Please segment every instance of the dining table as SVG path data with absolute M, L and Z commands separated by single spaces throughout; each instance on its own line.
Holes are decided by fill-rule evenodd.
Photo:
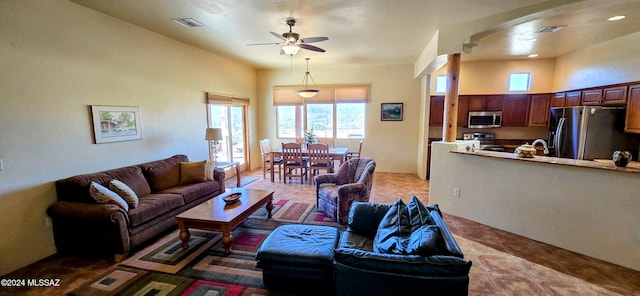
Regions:
M 340 163 L 344 162 L 346 158 L 348 151 L 348 147 L 334 147 L 329 149 L 329 156 L 335 160 L 340 161 Z M 274 159 L 282 156 L 282 148 L 272 148 L 270 155 L 270 167 L 271 165 L 270 174 L 271 182 L 274 182 Z M 306 148 L 302 148 L 302 156 L 309 156 L 309 152 Z

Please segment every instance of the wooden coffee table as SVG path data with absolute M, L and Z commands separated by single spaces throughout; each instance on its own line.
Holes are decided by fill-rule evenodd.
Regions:
M 233 239 L 231 231 L 262 206 L 266 206 L 268 213 L 268 217 L 271 218 L 273 191 L 249 189 L 241 189 L 236 189 L 228 190 L 224 193 L 217 196 L 176 216 L 180 232 L 179 237 L 182 241 L 182 248 L 187 249 L 190 235 L 189 228 L 218 231 L 222 231 L 223 235 L 222 241 L 225 253 L 230 253 Z M 237 192 L 241 193 L 239 200 L 229 205 L 224 202 L 223 198 Z

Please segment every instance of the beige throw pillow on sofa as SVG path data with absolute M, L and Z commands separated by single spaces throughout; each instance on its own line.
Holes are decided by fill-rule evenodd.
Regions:
M 192 162 L 181 162 L 181 179 L 180 184 L 183 185 L 195 183 L 204 182 L 205 180 L 205 169 L 206 161 L 202 161 Z
M 92 181 L 89 188 L 91 196 L 99 203 L 108 203 L 115 204 L 122 208 L 126 211 L 128 211 L 129 207 L 126 201 L 116 193 L 101 185 L 97 183 Z
M 109 189 L 113 191 L 122 197 L 126 201 L 130 208 L 136 208 L 139 203 L 139 198 L 135 192 L 127 185 L 123 182 L 115 179 L 110 181 L 109 185 Z

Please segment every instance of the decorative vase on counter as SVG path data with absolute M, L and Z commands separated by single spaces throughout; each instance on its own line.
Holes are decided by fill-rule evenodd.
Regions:
M 523 158 L 533 158 L 536 154 L 536 149 L 531 145 L 527 143 L 525 144 L 520 146 L 516 148 L 514 152 L 518 157 Z
M 612 159 L 615 166 L 622 167 L 626 167 L 632 159 L 632 154 L 628 151 L 615 151 L 612 156 Z

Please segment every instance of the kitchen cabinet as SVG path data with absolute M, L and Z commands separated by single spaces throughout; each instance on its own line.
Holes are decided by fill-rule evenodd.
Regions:
M 593 89 L 589 90 L 584 90 L 582 91 L 582 95 L 581 102 L 582 100 L 582 105 L 601 105 L 602 95 L 602 89 Z
M 628 92 L 626 113 L 625 124 L 625 132 L 634 133 L 640 133 L 640 85 L 633 85 L 629 87 Z
M 429 124 L 433 126 L 442 125 L 444 120 L 443 116 L 444 112 L 444 96 L 432 96 L 430 104 L 430 115 Z M 459 96 L 458 103 L 458 115 L 457 126 L 465 126 L 467 122 L 468 109 L 469 103 L 469 96 Z
M 528 126 L 547 126 L 549 117 L 550 107 L 550 94 L 537 94 L 535 95 L 531 95 L 530 99 L 529 122 Z
M 626 104 L 627 100 L 627 86 L 620 86 L 616 87 L 605 88 L 603 91 L 602 101 L 602 105 L 622 105 Z
M 572 92 L 567 92 L 566 94 L 565 101 L 565 105 L 566 107 L 579 106 L 581 105 L 581 92 L 579 91 L 576 91 Z
M 469 107 L 468 111 L 501 111 L 503 103 L 503 95 L 497 95 L 479 96 L 475 95 L 473 96 L 469 96 Z
M 551 101 L 551 108 L 556 107 L 564 107 L 565 105 L 565 93 L 563 92 L 561 93 L 555 93 Z
M 431 96 L 430 105 L 430 120 L 429 118 L 430 125 L 440 125 L 440 127 L 443 123 L 444 105 L 444 96 Z
M 503 98 L 502 121 L 502 126 L 527 126 L 529 122 L 528 122 L 530 95 L 505 95 Z

